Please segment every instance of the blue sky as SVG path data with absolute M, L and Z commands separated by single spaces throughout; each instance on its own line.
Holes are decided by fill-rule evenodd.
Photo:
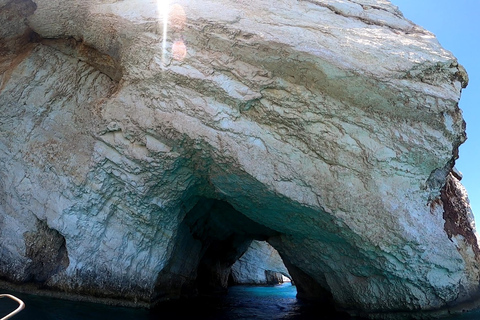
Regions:
M 467 188 L 477 227 L 480 232 L 480 167 L 478 159 L 480 155 L 480 110 L 477 106 L 480 102 L 480 0 L 391 0 L 394 5 L 398 6 L 406 18 L 434 33 L 444 48 L 452 52 L 466 69 L 469 75 L 469 86 L 463 90 L 459 106 L 463 111 L 463 115 L 467 125 L 467 140 L 460 148 L 460 156 L 455 165 L 463 174 L 462 184 Z

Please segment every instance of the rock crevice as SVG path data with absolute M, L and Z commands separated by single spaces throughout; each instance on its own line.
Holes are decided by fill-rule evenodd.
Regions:
M 60 272 L 65 270 L 69 264 L 68 253 L 66 247 L 65 238 L 55 230 L 49 228 L 45 221 L 38 220 L 37 225 L 37 232 L 27 232 L 24 234 L 26 249 L 25 255 L 32 261 L 26 266 L 25 271 L 27 277 L 26 281 L 42 282 L 43 283 L 47 282 L 49 278 Z

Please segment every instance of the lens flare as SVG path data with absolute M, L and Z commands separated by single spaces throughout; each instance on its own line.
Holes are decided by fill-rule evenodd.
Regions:
M 175 60 L 177 60 L 182 61 L 186 56 L 187 52 L 187 48 L 183 41 L 182 40 L 178 40 L 174 42 L 172 46 L 172 55 Z
M 169 18 L 168 18 L 170 26 L 171 29 L 177 31 L 181 31 L 184 29 L 186 22 L 186 14 L 184 8 L 179 4 L 174 4 L 170 7 L 169 14 Z

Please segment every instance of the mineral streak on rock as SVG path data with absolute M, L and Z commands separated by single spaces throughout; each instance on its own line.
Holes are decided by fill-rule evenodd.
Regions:
M 441 191 L 441 199 L 444 209 L 443 217 L 445 221 L 445 230 L 450 239 L 456 236 L 461 236 L 471 247 L 477 257 L 480 253 L 478 248 L 477 239 L 475 235 L 475 226 L 474 217 L 469 204 L 465 188 L 460 184 L 458 179 L 452 174 L 447 177 L 447 181 Z
M 383 318 L 434 310 L 453 311 L 479 295 L 478 244 L 465 193 L 450 174 L 465 136 L 465 125 L 457 102 L 469 79 L 453 55 L 440 46 L 434 35 L 405 19 L 395 6 L 384 0 L 277 1 L 273 7 L 268 1 L 181 0 L 169 6 L 152 0 L 34 0 L 0 0 L 0 276 L 13 282 L 36 281 L 52 290 L 119 299 L 146 306 L 159 300 L 224 290 L 231 267 L 253 240 L 268 241 L 281 255 L 302 297 L 319 299 L 354 313 Z M 34 246 L 47 236 L 44 249 Z

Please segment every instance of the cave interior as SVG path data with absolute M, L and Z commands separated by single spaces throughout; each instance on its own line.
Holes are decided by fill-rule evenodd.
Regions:
M 190 298 L 198 296 L 221 296 L 227 293 L 229 286 L 233 284 L 230 273 L 233 265 L 246 251 L 253 240 L 264 241 L 268 242 L 272 237 L 279 237 L 280 233 L 256 222 L 247 217 L 225 201 L 207 198 L 202 198 L 197 203 L 185 216 L 180 226 L 175 247 L 172 251 L 172 257 L 167 266 L 158 274 L 155 290 L 154 303 L 177 298 Z M 328 306 L 332 305 L 332 295 L 328 290 L 322 287 L 311 277 L 286 259 L 276 247 L 289 273 L 287 277 L 295 284 L 297 291 L 297 297 L 316 301 Z

